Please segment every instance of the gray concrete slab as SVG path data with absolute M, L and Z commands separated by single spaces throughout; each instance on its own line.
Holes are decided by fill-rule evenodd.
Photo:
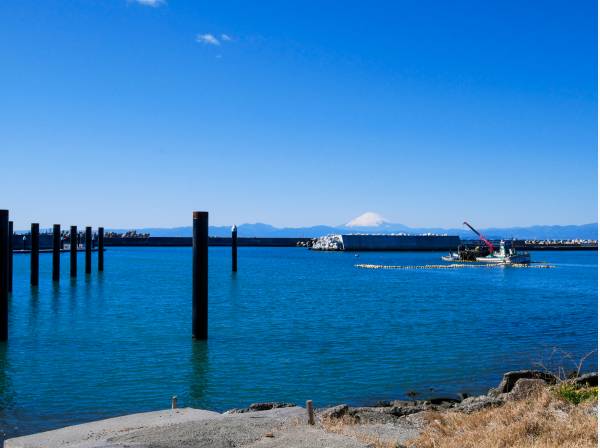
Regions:
M 4 448 L 32 448 L 65 447 L 82 448 L 107 446 L 107 440 L 112 437 L 128 434 L 132 432 L 162 428 L 179 423 L 193 422 L 213 418 L 219 418 L 221 414 L 209 411 L 190 408 L 183 408 L 179 409 L 134 414 L 77 425 L 31 435 L 5 440 Z
M 307 424 L 306 409 L 299 407 L 287 407 L 263 411 L 232 414 L 220 414 L 213 412 L 188 408 L 129 415 L 6 440 L 5 448 L 192 448 L 228 448 L 232 447 L 261 448 L 287 447 L 294 448 L 366 448 L 372 440 L 404 439 L 415 434 L 409 425 L 380 425 L 352 426 L 346 431 L 329 432 L 318 423 L 314 427 Z

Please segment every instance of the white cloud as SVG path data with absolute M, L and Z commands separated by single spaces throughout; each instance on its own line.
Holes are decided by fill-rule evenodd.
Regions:
M 166 0 L 132 0 L 139 4 L 145 6 L 153 7 L 155 8 L 160 6 L 166 4 Z
M 218 46 L 221 44 L 219 40 L 213 35 L 208 33 L 204 34 L 198 34 L 196 37 L 196 41 L 202 43 L 210 45 Z
M 233 39 L 230 36 L 224 33 L 222 33 L 221 36 L 221 40 L 224 41 L 230 41 Z
M 346 224 L 347 227 L 377 227 L 387 223 L 387 220 L 377 213 L 373 212 L 367 212 L 353 219 Z

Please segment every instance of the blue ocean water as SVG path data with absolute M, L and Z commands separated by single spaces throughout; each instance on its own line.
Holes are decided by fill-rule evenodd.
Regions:
M 239 248 L 239 273 L 230 273 L 230 248 L 209 249 L 209 342 L 191 340 L 191 248 L 110 248 L 105 254 L 105 272 L 69 279 L 68 254 L 63 254 L 61 284 L 51 283 L 51 255 L 40 255 L 40 288 L 29 288 L 29 255 L 14 255 L 14 291 L 10 301 L 10 340 L 0 347 L 0 427 L 8 437 L 128 413 L 169 408 L 171 395 L 178 395 L 180 405 L 222 411 L 260 401 L 314 401 L 317 406 L 342 403 L 369 404 L 379 399 L 403 398 L 410 389 L 425 395 L 452 396 L 459 392 L 480 393 L 497 384 L 506 370 L 530 367 L 540 361 L 550 364 L 549 355 L 555 347 L 577 358 L 597 348 L 597 252 L 533 252 L 534 259 L 555 264 L 556 269 L 365 270 L 354 267 L 356 263 L 407 265 L 440 264 L 441 253 L 370 253 L 312 252 L 299 248 Z M 589 358 L 586 367 L 596 369 L 596 355 Z

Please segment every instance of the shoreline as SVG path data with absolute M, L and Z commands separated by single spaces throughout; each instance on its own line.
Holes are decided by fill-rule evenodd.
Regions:
M 163 446 L 281 446 L 366 447 L 365 438 L 378 438 L 399 443 L 418 438 L 427 426 L 427 417 L 431 412 L 471 414 L 501 406 L 512 401 L 525 399 L 540 391 L 567 383 L 576 387 L 595 388 L 597 397 L 597 372 L 587 373 L 568 380 L 562 380 L 546 372 L 534 370 L 505 372 L 499 385 L 485 395 L 456 398 L 443 397 L 420 400 L 415 399 L 380 401 L 371 406 L 356 407 L 345 404 L 317 409 L 312 413 L 312 401 L 305 408 L 292 403 L 270 402 L 253 404 L 244 408 L 231 409 L 222 413 L 186 407 L 173 409 L 131 414 L 69 426 L 39 433 L 7 439 L 4 448 L 81 448 Z M 357 433 L 351 438 L 349 433 Z

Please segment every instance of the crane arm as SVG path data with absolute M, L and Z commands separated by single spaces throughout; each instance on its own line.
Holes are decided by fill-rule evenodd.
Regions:
M 489 249 L 491 254 L 492 253 L 494 252 L 494 247 L 490 241 L 488 240 L 479 232 L 467 222 L 466 221 L 462 223 L 470 228 L 486 245 Z

